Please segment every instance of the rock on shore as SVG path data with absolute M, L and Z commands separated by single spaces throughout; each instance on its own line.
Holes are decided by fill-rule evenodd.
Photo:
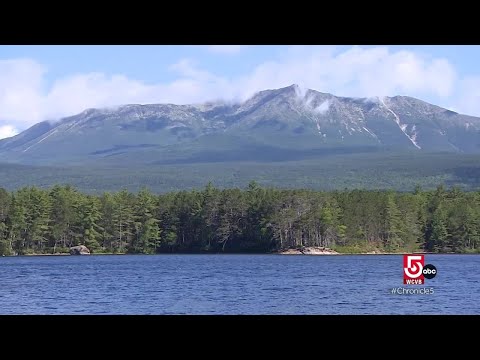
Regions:
M 323 247 L 303 247 L 305 248 L 297 249 L 291 249 L 283 250 L 278 252 L 279 254 L 288 255 L 338 255 L 339 253 L 331 249 Z
M 83 245 L 78 245 L 80 246 L 75 246 L 70 248 L 70 254 L 73 255 L 90 255 L 90 251 L 87 247 Z

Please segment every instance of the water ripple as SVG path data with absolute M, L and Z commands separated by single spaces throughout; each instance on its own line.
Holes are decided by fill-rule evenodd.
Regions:
M 402 256 L 339 256 L 335 257 L 255 255 L 187 255 L 126 256 L 59 257 L 0 257 L 0 314 L 480 314 L 479 288 L 480 278 L 480 256 L 468 255 L 427 255 L 429 263 L 433 263 L 441 271 L 436 278 L 426 283 L 424 287 L 434 287 L 434 295 L 391 295 L 390 290 L 395 287 L 402 287 Z

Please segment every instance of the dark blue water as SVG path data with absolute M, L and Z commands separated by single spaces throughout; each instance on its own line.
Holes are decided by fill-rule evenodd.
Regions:
M 143 256 L 67 256 L 7 257 L 0 258 L 0 314 L 480 314 L 480 255 L 426 255 L 426 262 L 436 265 L 439 274 L 423 286 L 402 284 L 402 256 L 391 255 L 337 256 L 227 255 L 171 255 Z M 390 290 L 395 287 L 418 288 L 433 288 L 435 293 L 428 295 L 393 295 Z

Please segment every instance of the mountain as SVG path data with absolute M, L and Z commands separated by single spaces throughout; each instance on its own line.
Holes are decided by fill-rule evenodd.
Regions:
M 239 161 L 253 161 L 262 162 L 310 159 L 320 156 L 380 152 L 392 152 L 480 154 L 480 118 L 460 114 L 411 97 L 401 96 L 368 99 L 340 97 L 312 90 L 300 91 L 299 86 L 293 85 L 285 88 L 261 91 L 242 103 L 214 102 L 190 105 L 157 104 L 149 105 L 128 105 L 107 109 L 88 109 L 79 114 L 53 122 L 41 122 L 11 138 L 0 140 L 0 162 L 40 165 L 105 164 L 131 165 L 136 164 L 176 164 Z

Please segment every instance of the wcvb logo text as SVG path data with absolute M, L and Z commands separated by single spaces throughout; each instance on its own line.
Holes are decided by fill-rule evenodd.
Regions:
M 423 285 L 426 279 L 431 279 L 435 277 L 437 273 L 436 267 L 434 265 L 430 264 L 425 265 L 424 255 L 404 255 L 403 262 L 403 270 L 404 284 L 419 285 Z

